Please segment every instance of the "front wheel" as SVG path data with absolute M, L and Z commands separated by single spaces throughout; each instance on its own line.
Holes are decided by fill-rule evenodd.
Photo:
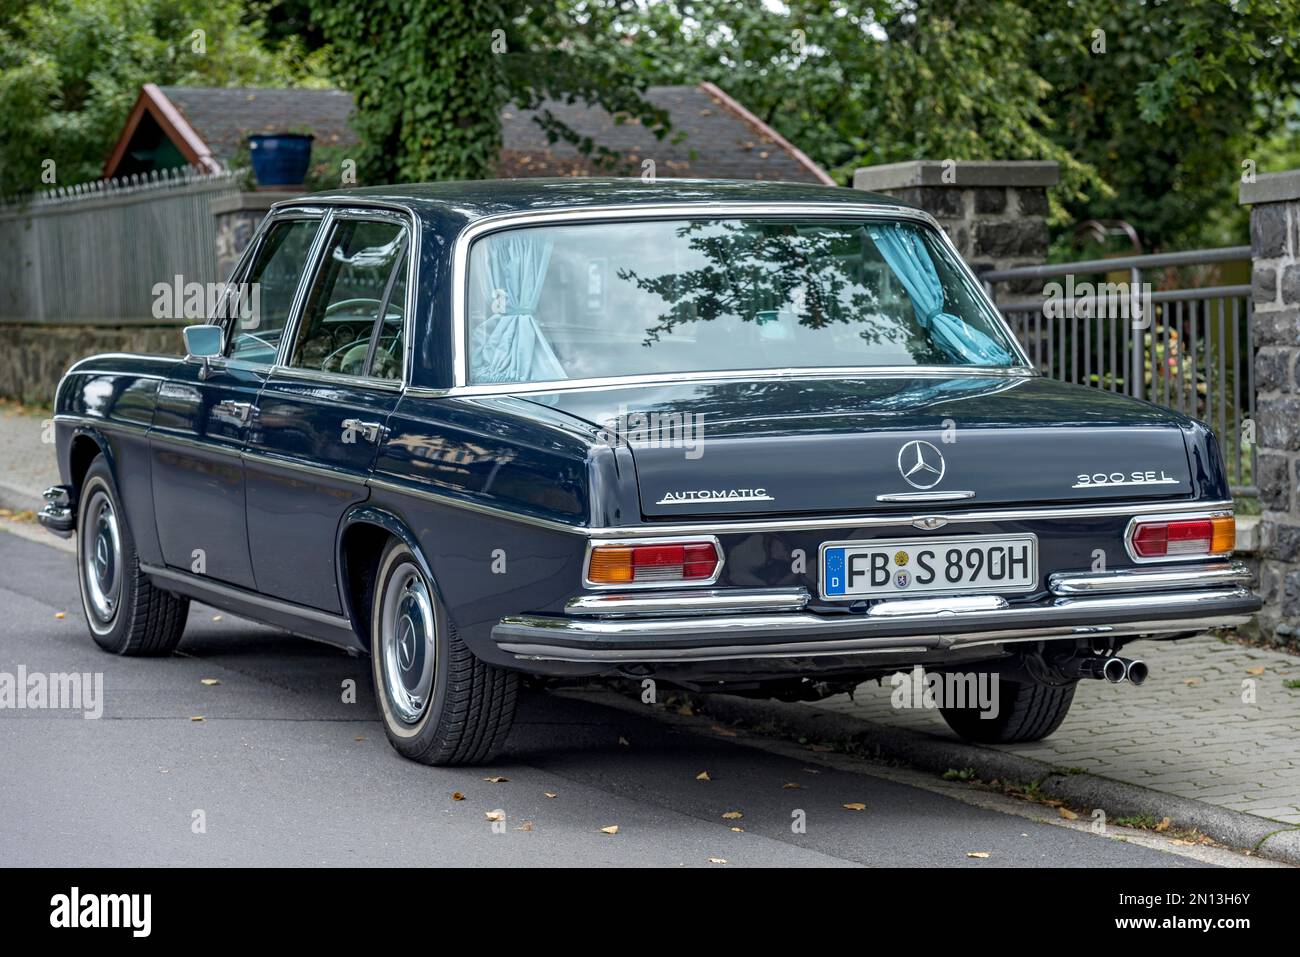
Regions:
M 973 708 L 941 708 L 941 714 L 951 729 L 963 738 L 972 742 L 994 744 L 1039 741 L 1055 732 L 1067 715 L 1073 699 L 1077 682 L 1072 681 L 1061 685 L 1051 685 L 1035 681 L 1012 681 L 995 674 L 992 679 L 999 683 L 996 715 L 985 718 L 980 710 Z
M 170 656 L 183 635 L 190 600 L 159 589 L 140 568 L 133 538 L 124 517 L 115 481 L 103 454 L 91 463 L 81 487 L 77 531 L 77 562 L 79 587 L 86 619 L 94 641 L 107 652 L 127 656 Z
M 514 718 L 519 680 L 518 674 L 481 662 L 459 638 L 431 584 L 409 547 L 396 539 L 387 546 L 379 564 L 370 627 L 372 671 L 376 695 L 388 740 L 401 755 L 431 766 L 481 763 L 492 759 L 503 746 Z

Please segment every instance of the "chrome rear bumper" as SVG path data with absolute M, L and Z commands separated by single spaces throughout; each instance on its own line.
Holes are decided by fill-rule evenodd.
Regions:
M 1053 596 L 1039 603 L 1012 606 L 997 597 L 892 600 L 878 603 L 865 613 L 824 614 L 807 610 L 808 596 L 804 589 L 730 590 L 653 596 L 585 596 L 570 603 L 568 616 L 512 616 L 497 623 L 491 634 L 499 650 L 520 660 L 597 663 L 690 662 L 883 654 L 927 653 L 1019 642 L 1101 637 L 1163 636 L 1245 624 L 1262 603 L 1246 586 L 1251 573 L 1242 563 L 1227 562 L 1185 567 L 1054 575 L 1048 580 Z M 768 607 L 759 607 L 758 595 L 767 595 Z

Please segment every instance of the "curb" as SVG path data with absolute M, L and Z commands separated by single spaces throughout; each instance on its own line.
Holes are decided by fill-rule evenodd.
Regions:
M 759 726 L 773 727 L 784 734 L 844 746 L 849 750 L 941 775 L 947 770 L 972 768 L 980 780 L 1040 781 L 1040 793 L 1078 807 L 1103 808 L 1109 818 L 1139 815 L 1170 818 L 1175 825 L 1196 829 L 1222 845 L 1250 850 L 1257 856 L 1300 867 L 1300 828 L 1279 822 L 1087 773 L 1068 773 L 1046 762 L 976 745 L 824 711 L 805 705 L 772 701 L 759 701 L 712 693 L 703 697 L 693 696 L 702 711 L 714 717 Z

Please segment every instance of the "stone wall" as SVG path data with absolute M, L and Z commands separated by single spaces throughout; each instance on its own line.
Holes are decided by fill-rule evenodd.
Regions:
M 1259 529 L 1260 555 L 1260 590 L 1266 603 L 1258 618 L 1259 637 L 1277 644 L 1300 649 L 1300 487 L 1300 347 L 1300 170 L 1258 176 L 1255 182 L 1241 184 L 1240 201 L 1251 206 L 1252 289 L 1256 351 L 1255 364 L 1259 496 L 1262 512 Z
M 33 405 L 51 405 L 58 382 L 68 367 L 81 358 L 97 353 L 122 352 L 170 355 L 182 355 L 183 347 L 180 325 L 140 326 L 109 326 L 0 323 L 0 395 Z
M 1047 189 L 1059 181 L 1059 167 L 1055 162 L 1037 161 L 966 162 L 922 160 L 857 169 L 853 187 L 878 193 L 922 207 L 939 221 L 960 253 L 976 272 L 1042 263 L 1046 258 L 1050 239 L 1046 221 L 1048 210 Z M 1034 281 L 1032 291 L 1013 288 L 1009 291 L 1041 292 L 1041 282 Z

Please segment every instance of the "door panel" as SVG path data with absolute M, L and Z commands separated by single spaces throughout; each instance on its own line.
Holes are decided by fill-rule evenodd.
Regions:
M 276 368 L 262 389 L 245 456 L 249 542 L 258 589 L 265 594 L 334 613 L 342 609 L 336 581 L 337 530 L 347 509 L 369 496 L 366 484 L 400 393 L 402 331 L 406 312 L 407 228 L 400 217 L 338 213 L 332 222 L 288 354 L 288 365 Z
M 258 290 L 256 310 L 245 315 L 233 308 L 229 297 L 223 306 L 229 315 L 212 317 L 226 328 L 226 354 L 206 364 L 192 358 L 179 363 L 160 386 L 153 428 L 150 434 L 153 496 L 163 560 L 169 566 L 247 588 L 256 586 L 247 537 L 244 464 L 241 457 L 260 391 L 275 360 L 279 340 L 290 323 L 310 251 L 320 229 L 321 217 L 284 215 L 267 222 L 236 280 Z

